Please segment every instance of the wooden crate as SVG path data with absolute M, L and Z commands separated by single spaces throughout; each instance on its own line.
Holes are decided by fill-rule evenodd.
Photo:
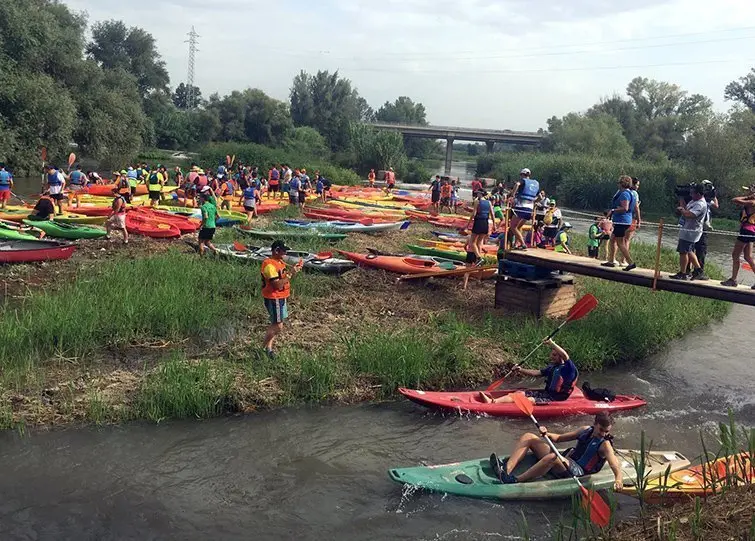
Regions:
M 495 307 L 507 313 L 522 313 L 531 315 L 539 319 L 544 318 L 560 318 L 565 316 L 576 301 L 576 295 L 573 276 L 567 274 L 545 279 L 531 280 L 506 276 L 498 276 L 495 291 Z

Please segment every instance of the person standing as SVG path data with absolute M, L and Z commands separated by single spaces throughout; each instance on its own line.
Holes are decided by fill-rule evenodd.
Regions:
M 393 167 L 389 167 L 389 170 L 385 174 L 385 178 L 388 192 L 392 191 L 395 187 L 396 181 L 395 173 Z
M 440 175 L 436 175 L 430 184 L 431 196 L 431 208 L 435 210 L 436 214 L 440 212 L 441 186 L 441 182 Z
M 107 234 L 106 237 L 109 241 L 112 231 L 115 230 L 120 231 L 123 236 L 123 243 L 128 245 L 129 237 L 126 225 L 126 200 L 124 196 L 120 191 L 120 189 L 117 185 L 113 190 L 114 197 L 111 209 L 111 212 L 105 224 Z
M 64 191 L 66 180 L 64 174 L 53 166 L 51 165 L 46 166 L 47 171 L 45 191 L 49 192 L 50 197 L 54 200 L 58 210 L 58 214 L 63 214 L 61 201 L 65 198 Z
M 557 206 L 556 200 L 551 198 L 552 199 L 546 199 L 546 204 L 547 208 L 543 220 L 543 235 L 546 243 L 555 246 L 555 239 L 561 227 L 562 217 L 562 212 Z
M 183 184 L 183 180 L 184 176 L 182 170 L 179 166 L 176 166 L 174 170 L 173 177 L 173 181 L 175 186 L 181 187 Z
M 298 206 L 299 200 L 298 202 L 299 191 L 301 184 L 300 175 L 300 171 L 296 170 L 288 185 L 289 204 L 293 206 Z
M 704 195 L 704 199 L 707 205 L 707 212 L 703 224 L 703 232 L 701 238 L 695 245 L 695 254 L 702 270 L 705 271 L 705 261 L 707 254 L 707 232 L 712 230 L 711 220 L 712 214 L 712 209 L 719 209 L 719 202 L 711 181 L 706 179 L 701 182 L 704 193 L 712 190 L 711 195 Z
M 316 172 L 317 180 L 316 179 L 315 192 L 317 197 L 321 203 L 325 203 L 325 198 L 323 178 L 318 172 Z
M 631 190 L 632 180 L 630 176 L 622 175 L 618 180 L 619 189 L 614 196 L 612 202 L 612 209 L 610 213 L 613 225 L 613 230 L 608 247 L 608 261 L 600 264 L 605 267 L 617 267 L 618 265 L 615 258 L 617 249 L 621 252 L 624 257 L 627 264 L 624 268 L 625 271 L 630 271 L 636 268 L 626 243 L 627 239 L 626 234 L 632 224 L 635 205 L 634 195 Z
M 588 257 L 595 259 L 599 259 L 599 249 L 601 240 L 603 233 L 600 227 L 601 216 L 596 216 L 593 223 L 590 226 L 588 230 L 588 237 L 587 241 Z
M 369 188 L 373 188 L 374 187 L 376 175 L 375 174 L 375 170 L 371 169 L 368 175 Z
M 298 195 L 298 200 L 299 206 L 302 210 L 305 205 L 307 194 L 311 189 L 311 184 L 310 177 L 306 174 L 306 169 L 302 169 L 300 177 L 300 185 Z
M 200 255 L 204 255 L 205 251 L 208 249 L 215 251 L 215 247 L 212 243 L 216 228 L 216 220 L 218 213 L 217 204 L 214 192 L 210 188 L 205 186 L 199 196 L 201 207 L 202 224 L 198 235 Z
M 517 244 L 514 249 L 526 250 L 526 246 L 523 234 L 523 227 L 531 221 L 534 213 L 534 202 L 540 191 L 539 181 L 531 178 L 531 171 L 527 168 L 520 170 L 520 179 L 516 186 L 512 195 L 514 212 L 511 225 Z
M 232 202 L 236 191 L 236 187 L 233 182 L 230 178 L 226 178 L 226 180 L 222 183 L 220 192 L 222 197 L 221 208 L 230 211 L 232 207 Z
M 4 163 L 0 163 L 0 209 L 4 210 L 6 208 L 7 202 L 10 198 L 14 185 L 13 178 L 10 172 L 6 170 Z
M 694 251 L 694 244 L 699 241 L 703 231 L 703 223 L 709 210 L 704 197 L 702 185 L 693 185 L 690 192 L 691 200 L 685 207 L 680 204 L 678 210 L 684 219 L 680 229 L 677 250 L 679 257 L 680 269 L 678 273 L 668 277 L 676 280 L 708 280 L 701 267 Z M 690 263 L 693 269 L 691 276 L 686 272 Z
M 755 272 L 755 263 L 752 256 L 752 244 L 755 239 L 755 183 L 748 188 L 748 194 L 744 196 L 733 198 L 732 202 L 736 205 L 743 208 L 740 215 L 740 230 L 739 235 L 736 239 L 732 253 L 732 274 L 730 278 L 720 284 L 730 287 L 738 287 L 737 279 L 741 264 L 740 259 L 743 255 L 746 262 L 750 265 L 751 269 Z
M 282 240 L 275 240 L 271 246 L 271 256 L 263 261 L 260 270 L 263 284 L 262 291 L 263 301 L 270 319 L 270 324 L 267 329 L 264 338 L 263 346 L 269 358 L 274 358 L 273 345 L 275 339 L 283 329 L 283 323 L 288 316 L 287 300 L 290 296 L 290 279 L 302 269 L 303 261 L 293 267 L 290 274 L 284 259 L 289 249 Z
M 150 207 L 156 207 L 162 196 L 162 190 L 166 180 L 166 178 L 161 171 L 162 166 L 158 165 L 158 167 L 149 173 L 148 180 L 148 195 L 150 202 Z
M 448 208 L 449 214 L 453 209 L 451 200 L 452 192 L 452 186 L 451 181 L 445 180 L 442 185 L 440 191 L 441 196 L 440 201 L 439 211 L 442 212 L 444 208 Z
M 69 185 L 69 191 L 71 192 L 72 198 L 78 206 L 79 198 L 78 200 L 79 193 L 86 189 L 87 179 L 86 175 L 83 173 L 81 164 L 77 164 L 74 170 L 69 175 L 70 184 Z
M 471 236 L 469 242 L 472 251 L 476 257 L 476 263 L 482 262 L 483 252 L 483 245 L 487 239 L 490 231 L 490 221 L 492 218 L 494 231 L 496 228 L 496 221 L 493 212 L 492 204 L 487 198 L 487 193 L 481 190 L 474 202 L 472 215 L 470 217 L 467 229 L 471 230 Z
M 128 179 L 130 197 L 128 198 L 130 203 L 136 195 L 137 187 L 140 179 L 139 174 L 136 169 L 129 165 L 126 175 L 127 181 Z M 139 171 L 142 171 L 141 166 Z
M 255 182 L 250 182 L 242 191 L 241 199 L 243 203 L 243 207 L 247 215 L 247 225 L 251 225 L 252 219 L 258 216 L 256 206 L 258 195 L 258 191 Z
M 270 198 L 271 194 L 273 199 L 275 199 L 277 194 L 279 194 L 280 184 L 280 175 L 279 166 L 276 165 L 271 168 L 268 174 L 268 188 L 267 197 Z

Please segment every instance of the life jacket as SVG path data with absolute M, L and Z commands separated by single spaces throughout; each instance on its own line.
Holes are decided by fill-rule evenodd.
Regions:
M 206 175 L 198 175 L 196 178 L 196 186 L 200 188 L 208 185 L 208 180 Z
M 3 170 L 1 171 L 0 172 L 0 186 L 4 186 L 5 187 L 10 186 L 11 176 L 9 172 L 4 170 Z
M 114 211 L 118 214 L 125 214 L 126 210 L 126 201 L 124 197 L 120 194 L 119 194 L 114 198 L 113 202 L 112 207 Z M 117 208 L 117 204 L 115 204 L 119 201 L 123 204 L 120 206 L 120 210 L 116 210 Z
M 52 172 L 47 175 L 47 183 L 51 186 L 61 186 L 62 182 L 60 178 L 59 177 L 58 172 L 57 170 L 53 170 Z
M 566 252 L 562 245 L 569 246 L 569 239 L 566 231 L 562 230 L 562 231 L 558 232 L 555 241 L 555 246 L 554 250 L 557 252 Z
M 271 279 L 269 283 L 267 278 L 261 273 L 262 279 L 262 294 L 264 298 L 271 299 L 285 299 L 289 297 L 290 293 L 290 284 L 286 284 L 283 290 L 277 290 L 274 286 Z M 279 261 L 272 258 L 266 258 L 262 264 L 261 269 L 265 269 L 268 265 L 272 265 L 277 271 L 277 278 L 282 278 L 286 265 L 283 261 Z
M 220 165 L 217 169 L 217 174 L 220 175 L 225 175 L 227 171 L 225 167 L 226 166 Z
M 740 217 L 740 222 L 743 229 L 753 232 L 755 232 L 755 212 L 749 213 L 747 211 L 747 206 L 742 211 Z
M 136 170 L 131 169 L 127 171 L 127 178 L 132 179 L 136 179 L 138 178 L 138 174 Z
M 243 198 L 248 201 L 251 200 L 255 200 L 256 198 L 256 188 L 253 186 L 249 186 L 243 190 Z
M 375 173 L 371 171 L 368 175 L 368 180 L 373 181 L 375 180 Z
M 473 180 L 471 184 L 471 188 L 473 192 L 477 191 L 482 190 L 483 187 L 481 182 L 478 180 Z
M 149 177 L 149 183 L 148 190 L 150 191 L 157 192 L 161 191 L 161 187 L 162 188 L 158 172 L 152 172 Z
M 485 199 L 480 199 L 478 207 L 477 212 L 474 217 L 474 220 L 489 220 L 492 209 L 492 203 Z
M 72 185 L 84 185 L 86 177 L 81 171 L 76 170 L 70 173 L 70 180 Z
M 571 381 L 565 381 L 561 373 L 566 363 L 558 365 L 554 365 L 553 369 L 550 372 L 546 384 L 545 390 L 554 393 L 567 393 L 571 394 L 576 384 L 578 377 L 578 373 L 575 373 L 575 378 Z
M 521 181 L 523 183 L 517 193 L 517 200 L 522 201 L 533 202 L 537 197 L 540 191 L 539 181 L 532 179 L 528 178 Z
M 600 471 L 605 463 L 605 459 L 600 456 L 599 451 L 602 444 L 606 441 L 611 441 L 607 438 L 597 437 L 593 437 L 594 427 L 590 427 L 580 433 L 577 439 L 577 444 L 568 457 L 581 466 L 586 475 L 596 473 Z
M 450 197 L 451 193 L 451 186 L 448 184 L 446 184 L 442 186 L 440 191 L 443 198 L 447 198 Z
M 274 169 L 271 170 L 270 175 L 270 180 L 273 185 L 277 184 L 280 178 L 280 174 L 278 170 L 274 168 Z
M 233 196 L 235 192 L 235 187 L 231 181 L 226 181 L 223 185 L 224 195 L 223 195 L 226 199 L 230 200 Z
M 291 193 L 297 193 L 299 190 L 301 186 L 301 182 L 299 178 L 298 177 L 294 177 L 290 182 L 290 187 L 289 189 Z

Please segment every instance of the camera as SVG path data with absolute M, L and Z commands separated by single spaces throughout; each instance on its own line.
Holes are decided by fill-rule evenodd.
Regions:
M 683 199 L 688 203 L 691 199 L 691 191 L 693 187 L 698 186 L 695 182 L 684 185 L 676 185 L 675 190 L 675 194 L 678 198 Z M 716 197 L 716 189 L 712 182 L 705 180 L 701 182 L 705 199 L 709 201 Z

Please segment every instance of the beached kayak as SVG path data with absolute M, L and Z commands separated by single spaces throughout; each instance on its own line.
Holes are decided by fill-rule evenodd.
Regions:
M 0 240 L 36 240 L 45 235 L 41 231 L 41 230 L 22 225 L 15 222 L 5 221 L 0 221 Z
M 101 227 L 75 224 L 61 223 L 54 220 L 38 221 L 24 220 L 23 223 L 37 228 L 45 232 L 49 237 L 62 238 L 72 240 L 100 238 L 106 236 L 106 230 Z
M 466 260 L 467 254 L 464 249 L 453 247 L 430 246 L 408 245 L 406 246 L 412 253 L 416 254 L 442 257 L 458 261 L 465 262 Z M 495 264 L 497 260 L 496 254 L 485 253 L 482 258 L 486 264 Z
M 126 227 L 129 233 L 146 236 L 152 238 L 160 239 L 169 238 L 177 238 L 181 236 L 181 232 L 179 228 L 172 224 L 158 221 L 141 216 L 137 213 L 129 211 L 126 215 Z
M 42 240 L 13 240 L 11 241 L 0 241 L 0 263 L 22 263 L 37 262 L 55 260 L 62 260 L 70 258 L 76 248 L 73 244 Z
M 57 214 L 53 217 L 55 221 L 61 223 L 80 224 L 97 225 L 101 225 L 107 220 L 107 216 L 90 216 L 74 213 L 65 212 L 62 214 Z
M 731 455 L 676 471 L 669 475 L 649 480 L 642 499 L 649 504 L 671 503 L 708 495 L 719 492 L 726 486 L 739 486 L 747 484 L 752 484 L 755 480 L 755 464 L 751 463 L 749 453 L 743 453 L 736 455 Z M 638 491 L 634 488 L 625 488 L 623 493 L 639 497 Z
M 324 273 L 333 275 L 342 274 L 356 268 L 356 264 L 352 260 L 335 258 L 330 254 L 326 255 L 322 254 L 319 256 L 313 253 L 296 251 L 288 251 L 284 259 L 285 263 L 291 265 L 295 265 L 302 261 L 304 270 Z M 227 257 L 239 260 L 260 262 L 271 257 L 271 249 L 267 248 L 252 246 L 247 246 L 245 251 L 239 250 L 231 244 L 225 245 L 215 245 L 218 254 Z
M 330 233 L 319 231 L 312 229 L 305 230 L 293 229 L 274 231 L 261 230 L 252 228 L 244 225 L 237 225 L 234 230 L 246 236 L 257 238 L 275 239 L 280 238 L 293 238 L 320 239 L 330 241 L 337 241 L 345 239 L 347 235 L 343 233 Z
M 224 210 L 219 209 L 216 219 L 216 226 L 221 227 L 234 225 L 246 222 L 247 219 L 246 214 L 240 212 Z M 166 206 L 160 204 L 158 210 L 186 216 L 193 218 L 201 219 L 201 209 L 194 207 Z
M 437 257 L 412 255 L 402 256 L 383 255 L 373 254 L 363 254 L 343 251 L 339 251 L 339 253 L 361 266 L 370 267 L 403 274 L 416 274 L 432 272 L 441 272 L 465 268 L 465 265 L 457 261 Z
M 200 219 L 179 215 L 164 211 L 158 210 L 148 207 L 141 207 L 129 211 L 134 212 L 139 216 L 159 222 L 174 225 L 180 230 L 181 234 L 188 234 L 196 232 L 201 226 L 201 221 Z
M 486 403 L 480 399 L 479 391 L 443 392 L 427 391 L 399 388 L 401 394 L 414 402 L 430 408 L 442 409 L 494 416 L 517 417 L 527 417 L 514 403 Z M 589 400 L 579 388 L 575 388 L 568 400 L 556 401 L 535 405 L 535 415 L 538 419 L 560 417 L 583 414 L 592 415 L 602 411 L 613 412 L 633 409 L 646 405 L 646 401 L 640 397 L 627 395 L 617 395 L 615 400 L 611 402 Z M 513 392 L 521 391 L 527 389 L 507 389 L 488 393 L 494 399 Z
M 479 459 L 442 465 L 390 469 L 388 473 L 391 479 L 399 483 L 422 488 L 431 491 L 469 497 L 504 500 L 543 500 L 569 497 L 580 490 L 573 478 L 557 479 L 550 474 L 540 479 L 522 483 L 503 484 L 495 476 L 488 457 Z M 690 462 L 684 456 L 674 451 L 646 451 L 647 468 L 645 473 L 652 479 L 663 474 L 669 469 L 673 471 L 686 467 Z M 640 455 L 640 451 L 628 450 L 615 450 L 621 466 L 625 485 L 636 483 L 637 473 L 634 467 L 633 458 Z M 599 473 L 581 477 L 580 481 L 588 488 L 598 490 L 611 488 L 614 483 L 614 474 L 606 464 Z M 528 454 L 514 471 L 514 475 L 520 474 L 536 462 L 534 455 Z
M 337 221 L 328 221 L 318 222 L 298 220 L 284 220 L 287 226 L 307 229 L 312 228 L 323 228 L 335 231 L 373 233 L 394 230 L 406 230 L 412 222 L 406 221 L 400 222 L 378 223 L 366 225 L 355 222 Z

